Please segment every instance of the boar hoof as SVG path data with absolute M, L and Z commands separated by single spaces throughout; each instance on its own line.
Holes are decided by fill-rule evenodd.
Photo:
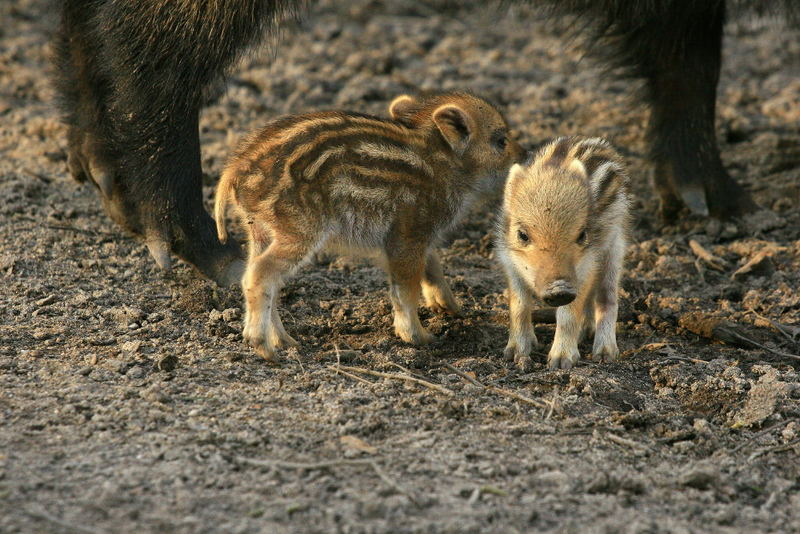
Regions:
M 170 271 L 171 267 L 170 246 L 164 241 L 157 238 L 151 238 L 146 241 L 146 245 L 151 255 L 160 269 L 166 271 Z
M 580 358 L 577 348 L 564 351 L 551 351 L 548 357 L 548 368 L 552 370 L 559 369 L 569 370 L 577 363 Z

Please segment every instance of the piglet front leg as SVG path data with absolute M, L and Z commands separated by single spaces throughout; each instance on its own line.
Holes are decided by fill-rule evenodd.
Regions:
M 531 369 L 531 361 L 530 354 L 532 349 L 538 347 L 538 343 L 532 322 L 532 313 L 533 309 L 531 292 L 525 287 L 524 283 L 511 274 L 509 278 L 509 339 L 503 354 L 509 359 L 513 359 L 515 364 L 521 371 L 526 372 Z

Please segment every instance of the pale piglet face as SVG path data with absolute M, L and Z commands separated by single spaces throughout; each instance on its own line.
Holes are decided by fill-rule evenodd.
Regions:
M 505 205 L 507 214 L 505 236 L 510 258 L 518 272 L 538 297 L 550 306 L 563 306 L 575 300 L 580 282 L 580 267 L 590 250 L 590 230 L 587 224 L 590 206 L 589 190 L 581 176 L 569 176 L 571 171 L 560 169 L 539 169 L 540 172 L 565 174 L 554 179 L 541 180 L 530 174 L 538 169 L 524 170 L 515 164 L 507 185 Z

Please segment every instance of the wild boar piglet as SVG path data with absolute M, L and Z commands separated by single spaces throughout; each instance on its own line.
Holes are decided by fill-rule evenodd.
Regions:
M 548 368 L 570 369 L 579 359 L 578 343 L 583 336 L 594 332 L 593 357 L 600 359 L 615 360 L 619 353 L 616 338 L 616 324 L 618 309 L 618 288 L 628 236 L 629 193 L 627 176 L 621 157 L 607 142 L 598 138 L 566 137 L 557 139 L 546 145 L 526 164 L 512 166 L 505 186 L 503 204 L 496 235 L 498 257 L 506 272 L 509 288 L 510 332 L 505 354 L 525 371 L 530 367 L 530 350 L 538 345 L 532 323 L 532 298 L 536 296 L 549 305 L 557 307 L 555 337 L 548 355 Z
M 248 234 L 249 257 L 242 283 L 246 304 L 244 338 L 266 359 L 273 359 L 277 348 L 297 344 L 283 327 L 276 305 L 281 282 L 318 250 L 331 250 L 371 257 L 388 272 L 395 333 L 405 341 L 422 345 L 433 338 L 421 324 L 416 310 L 421 292 L 428 308 L 459 314 L 460 308 L 445 281 L 436 247 L 443 234 L 456 223 L 474 199 L 484 193 L 501 190 L 510 165 L 525 158 L 521 147 L 508 136 L 508 125 L 497 109 L 483 99 L 464 93 L 446 93 L 421 97 L 399 96 L 390 105 L 391 120 L 338 110 L 280 118 L 247 138 L 228 162 L 217 189 L 215 215 L 220 241 L 227 238 L 224 222 L 226 205 L 233 202 Z

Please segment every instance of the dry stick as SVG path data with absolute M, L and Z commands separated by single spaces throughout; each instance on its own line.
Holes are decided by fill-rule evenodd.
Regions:
M 752 443 L 759 438 L 767 434 L 777 428 L 781 426 L 786 425 L 794 421 L 798 421 L 798 418 L 790 418 L 790 419 L 778 422 L 758 432 L 742 443 L 730 451 L 731 454 L 733 454 Z
M 510 397 L 523 402 L 542 408 L 547 408 L 548 404 L 545 402 L 536 400 L 497 386 L 488 386 L 474 379 L 465 373 L 459 370 L 447 362 L 443 366 L 471 383 L 488 391 L 504 396 Z
M 334 370 L 338 373 L 356 380 L 370 385 L 372 387 L 373 383 L 367 380 L 347 372 L 340 370 L 340 358 L 341 354 L 337 344 L 334 344 L 334 348 L 336 353 L 337 361 L 336 367 L 329 367 Z
M 550 402 L 550 408 L 547 413 L 544 420 L 548 420 L 551 416 L 555 408 L 558 392 L 558 388 L 557 385 L 554 389 L 553 399 Z
M 329 368 L 337 373 L 348 377 L 371 386 L 375 384 L 368 380 L 362 378 L 358 376 L 347 372 L 342 370 L 339 367 L 331 366 Z
M 496 393 L 500 395 L 509 397 L 543 409 L 548 407 L 548 403 L 527 397 L 512 391 L 494 386 L 487 386 L 486 390 Z
M 750 462 L 763 455 L 767 454 L 771 452 L 782 452 L 790 450 L 799 445 L 800 445 L 800 438 L 786 444 L 766 448 L 751 454 L 747 461 Z
M 371 467 L 381 480 L 395 490 L 409 498 L 409 500 L 417 506 L 421 506 L 419 501 L 415 495 L 395 481 L 372 459 L 345 459 L 307 463 L 282 461 L 278 460 L 260 460 L 237 456 L 236 460 L 242 463 L 263 467 L 275 467 L 288 469 L 309 470 L 313 470 L 326 469 L 341 466 L 366 466 Z
M 89 534 L 98 534 L 102 531 L 67 522 L 42 510 L 38 510 L 24 509 L 23 511 L 29 515 L 36 518 L 43 519 L 68 530 Z
M 442 364 L 442 366 L 474 385 L 485 389 L 486 386 L 474 378 L 470 376 L 466 373 L 458 369 L 449 363 Z
M 767 317 L 760 314 L 752 309 L 748 309 L 747 312 L 754 314 L 758 318 L 768 322 L 780 333 L 793 343 L 797 343 L 797 334 L 793 335 L 791 334 L 786 325 L 784 325 Z M 798 333 L 800 333 L 800 327 L 794 327 L 798 329 Z
M 754 346 L 780 356 L 793 359 L 800 360 L 800 355 L 796 355 L 787 353 L 770 348 L 759 343 L 753 340 L 735 332 L 730 333 L 735 337 L 739 339 L 744 342 L 749 343 Z
M 646 451 L 649 449 L 646 446 L 632 440 L 627 439 L 616 435 L 611 433 L 606 434 L 607 439 L 620 445 L 626 446 L 635 449 Z
M 448 396 L 453 396 L 454 392 L 448 388 L 405 374 L 380 372 L 362 368 L 347 366 L 338 366 L 338 368 L 351 372 L 364 374 L 379 377 L 405 381 L 415 383 L 433 390 Z

